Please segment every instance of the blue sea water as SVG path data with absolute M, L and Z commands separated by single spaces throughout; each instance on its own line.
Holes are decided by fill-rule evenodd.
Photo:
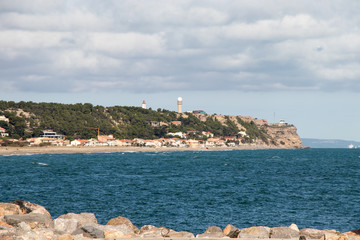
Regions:
M 252 150 L 218 151 L 156 152 L 132 152 L 77 154 L 47 154 L 0 156 L 0 202 L 7 202 L 22 199 L 39 204 L 47 208 L 54 218 L 69 212 L 94 212 L 100 224 L 105 224 L 112 218 L 119 216 L 127 217 L 138 227 L 148 224 L 168 227 L 178 231 L 188 231 L 201 234 L 209 226 L 216 225 L 223 228 L 229 223 L 241 228 L 253 226 L 287 226 L 294 222 L 301 228 L 335 229 L 343 232 L 360 228 L 360 149 L 299 149 L 297 150 Z

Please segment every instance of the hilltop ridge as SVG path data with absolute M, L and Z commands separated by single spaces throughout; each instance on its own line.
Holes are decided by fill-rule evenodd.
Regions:
M 4 116 L 9 121 L 0 121 L 0 126 L 8 133 L 10 138 L 23 139 L 42 136 L 44 130 L 50 129 L 65 136 L 68 140 L 96 138 L 97 134 L 112 135 L 118 139 L 130 139 L 137 138 L 150 139 L 167 138 L 176 136 L 190 139 L 205 140 L 215 137 L 224 139 L 235 144 L 254 144 L 280 148 L 303 148 L 295 126 L 284 123 L 269 123 L 265 120 L 246 116 L 216 115 L 185 113 L 178 113 L 162 109 L 152 110 L 139 107 L 117 106 L 110 107 L 94 106 L 88 103 L 82 104 L 39 103 L 29 102 L 12 102 L 0 101 L 0 116 Z

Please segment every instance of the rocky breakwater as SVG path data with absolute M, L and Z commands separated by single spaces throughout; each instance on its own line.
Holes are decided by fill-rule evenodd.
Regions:
M 82 213 L 78 214 L 72 213 L 65 214 L 53 219 L 48 211 L 40 205 L 21 200 L 17 200 L 9 203 L 0 203 L 0 240 L 79 240 L 102 239 L 108 240 L 119 239 L 185 239 L 200 238 L 209 239 L 242 238 L 243 240 L 270 239 L 298 239 L 303 240 L 307 239 L 330 240 L 360 240 L 360 230 L 341 233 L 334 230 L 320 230 L 307 228 L 299 230 L 295 223 L 288 227 L 276 227 L 272 228 L 261 226 L 240 229 L 230 224 L 223 230 L 219 227 L 215 226 L 208 227 L 204 233 L 194 236 L 193 232 L 177 231 L 164 227 L 158 227 L 151 225 L 146 225 L 140 228 L 136 227 L 129 219 L 120 216 L 112 219 L 105 225 L 98 224 L 96 217 L 93 213 Z

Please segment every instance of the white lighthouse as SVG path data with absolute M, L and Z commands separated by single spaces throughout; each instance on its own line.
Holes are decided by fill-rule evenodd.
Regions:
M 178 97 L 177 101 L 177 105 L 178 113 L 182 113 L 182 97 Z
M 146 109 L 146 103 L 144 99 L 142 103 L 142 108 L 145 109 Z

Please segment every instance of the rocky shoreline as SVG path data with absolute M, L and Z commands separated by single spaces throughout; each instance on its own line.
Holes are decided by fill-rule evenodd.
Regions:
M 93 213 L 69 213 L 53 219 L 48 211 L 44 207 L 37 204 L 21 200 L 16 200 L 9 203 L 0 203 L 0 240 L 79 240 L 102 239 L 108 240 L 119 239 L 184 239 L 201 238 L 210 239 L 241 238 L 242 240 L 267 239 L 297 239 L 304 240 L 308 239 L 331 240 L 360 240 L 360 230 L 356 230 L 344 233 L 339 232 L 335 230 L 322 230 L 306 228 L 299 230 L 295 223 L 287 227 L 275 227 L 271 228 L 262 226 L 257 226 L 241 229 L 229 224 L 223 230 L 219 227 L 215 226 L 211 226 L 206 229 L 204 233 L 195 235 L 189 232 L 172 230 L 166 227 L 159 227 L 151 225 L 142 226 L 139 230 L 129 219 L 120 216 L 112 219 L 105 225 L 99 225 L 96 218 Z

